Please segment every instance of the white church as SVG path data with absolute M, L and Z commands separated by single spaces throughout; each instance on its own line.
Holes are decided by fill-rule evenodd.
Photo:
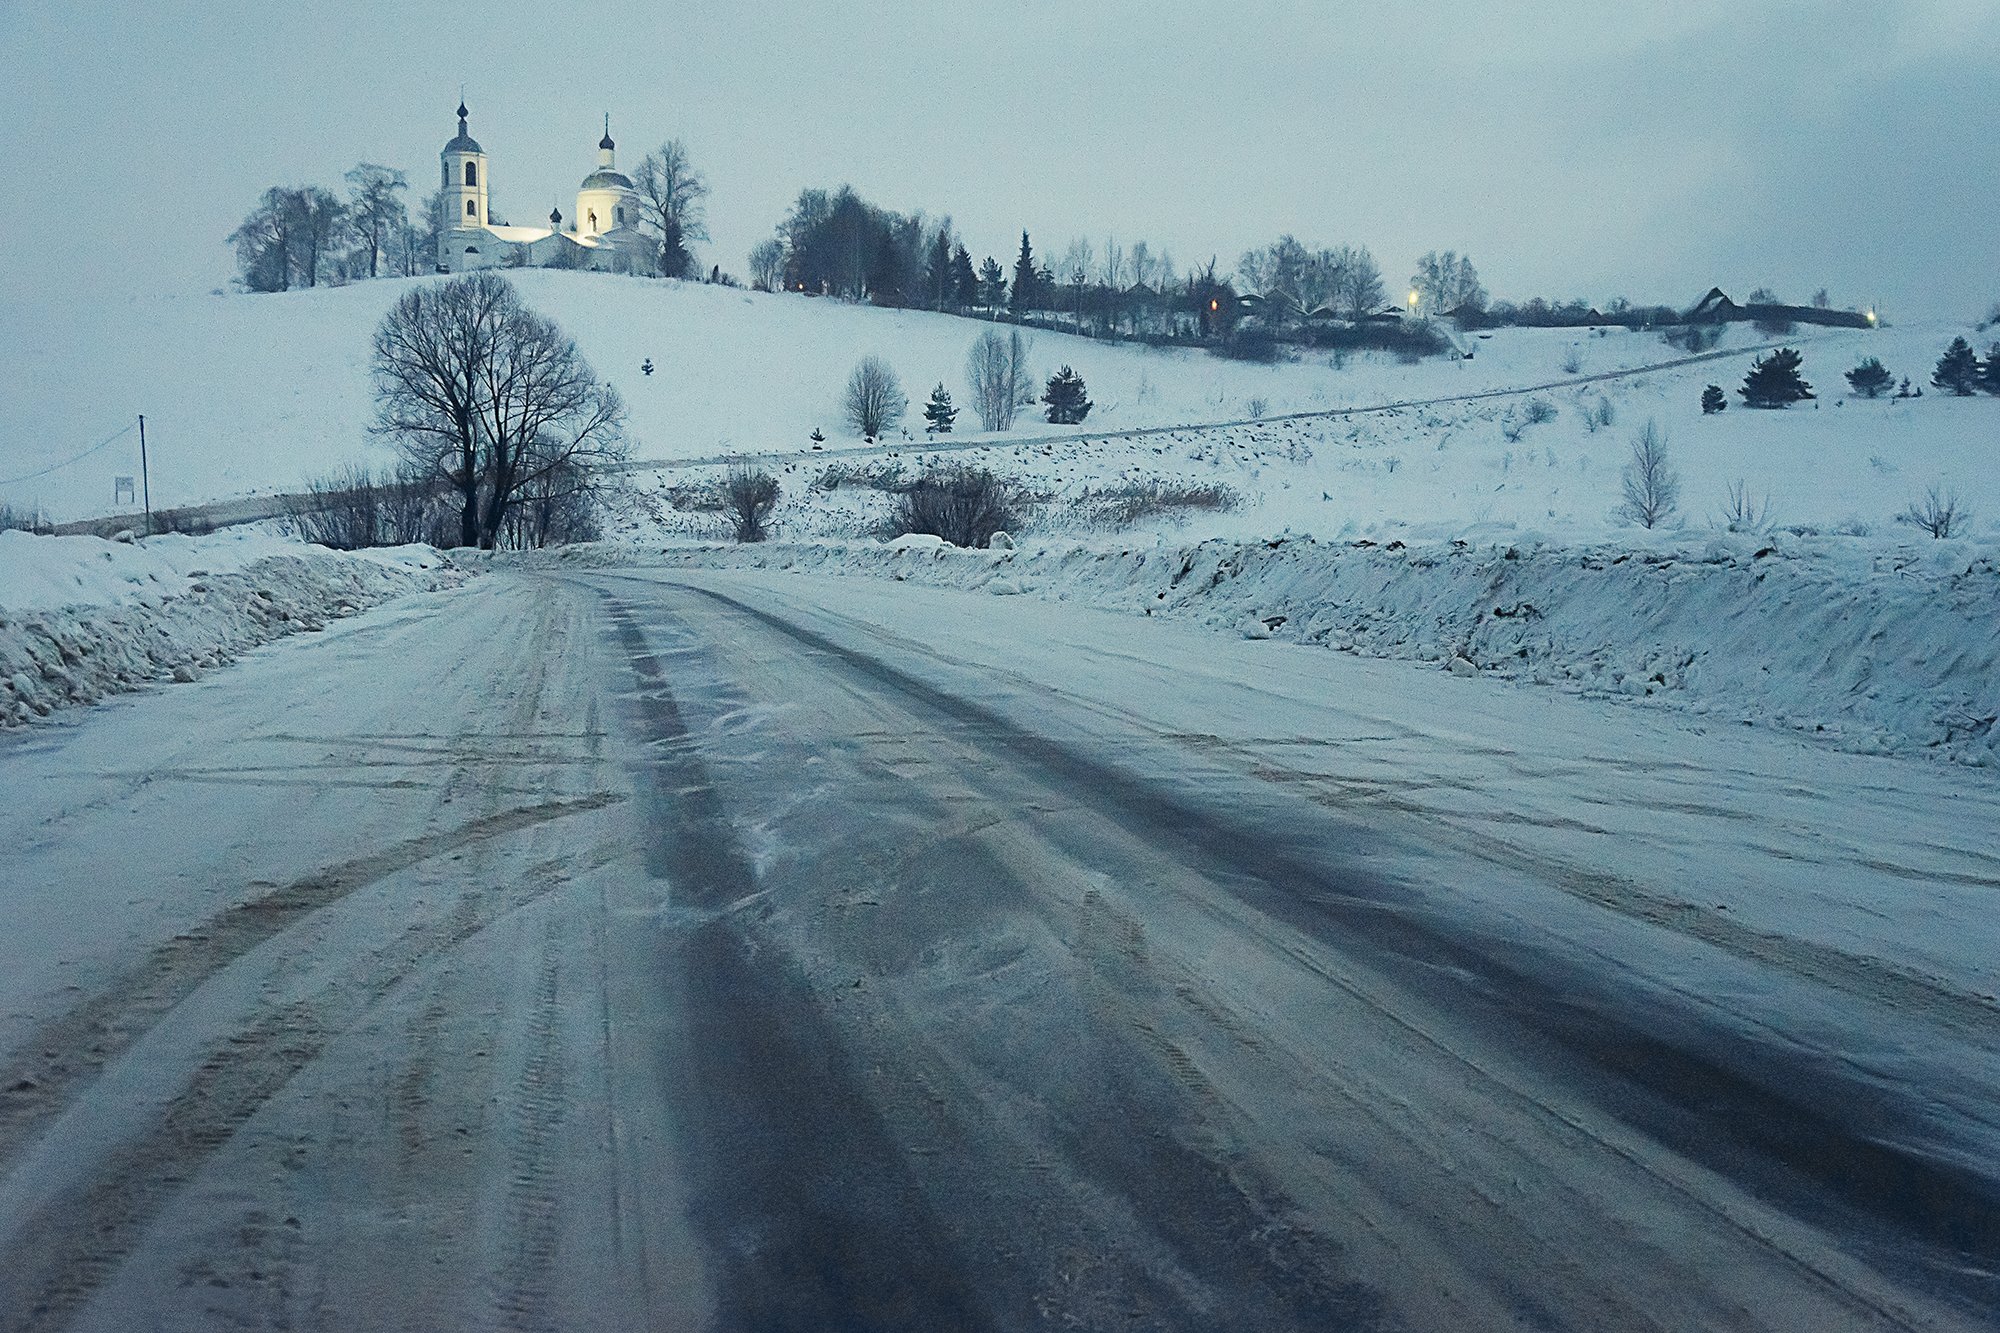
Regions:
M 640 203 L 630 178 L 617 170 L 607 115 L 604 136 L 599 142 L 596 168 L 583 179 L 576 196 L 575 211 L 567 226 L 559 208 L 552 210 L 546 226 L 510 226 L 492 217 L 489 206 L 490 179 L 488 157 L 468 132 L 468 111 L 463 102 L 457 107 L 458 133 L 441 151 L 442 179 L 447 222 L 440 234 L 437 262 L 439 272 L 454 273 L 497 267 L 563 267 L 650 274 L 656 266 L 657 244 L 639 229 Z

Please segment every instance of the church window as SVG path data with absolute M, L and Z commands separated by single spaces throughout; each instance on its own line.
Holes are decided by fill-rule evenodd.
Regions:
M 476 206 L 474 201 L 468 200 L 466 203 L 466 214 L 469 216 L 476 216 Z
M 465 186 L 470 187 L 476 187 L 478 183 L 477 176 L 477 166 L 475 162 L 469 161 L 465 163 L 464 174 Z
M 625 218 L 623 207 L 619 207 L 614 210 L 615 224 L 621 226 L 624 224 Z

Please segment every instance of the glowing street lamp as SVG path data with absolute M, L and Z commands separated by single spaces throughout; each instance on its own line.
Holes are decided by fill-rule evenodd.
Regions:
M 1878 320 L 1876 311 L 1872 307 L 1866 311 L 1866 319 L 1869 325 L 1873 326 L 1877 324 Z
M 1419 294 L 1417 290 L 1413 289 L 1408 293 L 1407 300 L 1410 312 L 1413 317 L 1416 314 L 1419 301 Z

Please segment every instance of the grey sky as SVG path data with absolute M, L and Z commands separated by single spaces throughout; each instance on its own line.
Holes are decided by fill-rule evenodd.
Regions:
M 15 241 L 4 292 L 28 300 L 88 281 L 153 289 L 209 289 L 233 273 L 223 238 L 267 184 L 338 179 L 363 158 L 404 168 L 419 196 L 433 186 L 461 80 L 492 169 L 495 210 L 524 223 L 571 203 L 608 109 L 624 166 L 665 137 L 682 136 L 714 187 L 704 259 L 737 272 L 801 186 L 849 182 L 883 207 L 951 213 L 975 254 L 1010 258 L 1023 226 L 1050 252 L 1076 234 L 1146 240 L 1181 261 L 1221 259 L 1287 230 L 1310 242 L 1368 244 L 1395 285 L 1431 247 L 1469 252 L 1495 295 L 1692 300 L 1712 280 L 1738 292 L 1763 282 L 1800 301 L 1823 282 L 1841 305 L 1881 301 L 1889 315 L 1982 313 L 2000 294 L 2000 248 L 1991 239 L 2000 168 L 1989 125 L 2000 76 L 2000 5 L 1907 0 L 1862 3 L 1470 4 L 1145 3 L 629 4 L 557 5 L 498 0 L 486 5 L 21 5 L 0 8 L 0 223 Z

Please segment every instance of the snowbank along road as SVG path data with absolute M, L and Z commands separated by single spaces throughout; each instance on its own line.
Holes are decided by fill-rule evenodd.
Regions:
M 763 573 L 627 570 L 496 574 L 260 650 L 230 671 L 0 740 L 6 956 L 0 969 L 0 1329 L 285 1328 L 1146 1329 L 1952 1329 L 2000 1324 L 2000 1202 L 1990 904 L 2000 880 L 2000 793 L 1975 773 L 1827 752 L 1536 692 L 1019 599 Z

